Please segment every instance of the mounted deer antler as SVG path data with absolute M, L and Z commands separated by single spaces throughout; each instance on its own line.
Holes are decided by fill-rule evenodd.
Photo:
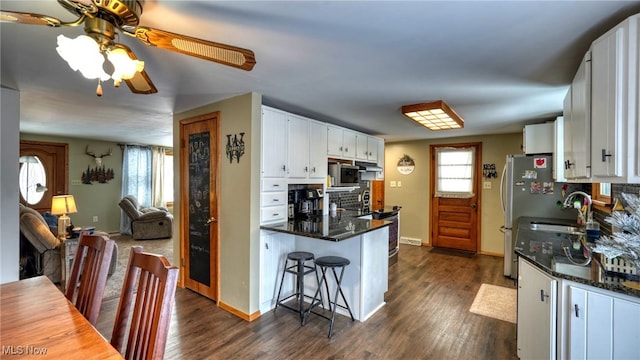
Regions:
M 102 159 L 103 157 L 112 155 L 112 148 L 109 148 L 109 149 L 108 153 L 104 153 L 99 156 L 95 155 L 95 153 L 94 152 L 90 152 L 89 149 L 88 145 L 87 144 L 85 151 L 86 154 L 93 157 L 97 166 L 101 166 L 102 164 Z

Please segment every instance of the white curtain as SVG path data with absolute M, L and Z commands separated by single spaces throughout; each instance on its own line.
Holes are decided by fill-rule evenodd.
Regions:
M 468 198 L 473 197 L 474 168 L 475 148 L 457 148 L 441 147 L 436 149 L 436 186 L 435 197 Z
M 153 160 L 152 165 L 152 206 L 157 207 L 166 207 L 164 192 L 165 156 L 165 147 L 157 147 L 153 146 L 152 149 L 152 156 Z
M 122 187 L 122 197 L 129 195 L 134 195 L 142 207 L 147 207 L 152 205 L 152 154 L 150 146 L 127 145 L 123 145 L 123 152 Z M 129 217 L 121 210 L 120 234 L 131 234 L 131 225 Z

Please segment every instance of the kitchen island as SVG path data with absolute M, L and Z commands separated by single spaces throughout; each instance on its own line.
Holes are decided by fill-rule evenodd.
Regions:
M 364 321 L 384 305 L 384 294 L 388 288 L 388 226 L 392 223 L 384 220 L 361 219 L 357 214 L 340 211 L 334 214 L 321 216 L 310 219 L 299 219 L 261 226 L 261 249 L 260 253 L 261 275 L 260 311 L 264 314 L 274 308 L 287 253 L 295 251 L 307 251 L 313 253 L 316 258 L 324 256 L 339 256 L 349 259 L 351 263 L 346 268 L 342 284 L 342 289 L 356 320 Z M 312 296 L 316 290 L 317 285 L 315 280 L 309 275 L 305 280 L 305 294 Z M 290 276 L 286 276 L 282 291 L 283 295 L 292 293 L 294 288 L 294 279 Z M 329 280 L 331 294 L 335 291 L 334 283 Z M 337 313 L 348 314 L 342 309 L 338 308 Z

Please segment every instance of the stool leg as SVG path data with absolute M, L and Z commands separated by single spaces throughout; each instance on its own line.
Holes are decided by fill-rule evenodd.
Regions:
M 274 309 L 274 315 L 280 302 L 280 298 L 283 285 L 284 279 L 288 265 L 288 259 L 285 259 L 285 264 L 283 270 L 280 284 L 278 294 L 276 299 L 276 303 Z
M 345 306 L 348 311 L 352 321 L 356 321 L 351 311 L 350 307 L 348 303 L 341 287 L 341 283 L 344 275 L 345 267 L 342 267 L 339 280 L 338 281 L 338 287 L 340 295 L 341 295 L 344 302 Z M 334 273 L 334 276 L 336 276 L 335 269 L 333 269 Z
M 331 338 L 333 330 L 335 318 L 335 313 L 338 306 L 337 300 L 339 295 L 341 295 L 344 302 L 346 308 L 349 312 L 352 321 L 355 321 L 350 308 L 342 290 L 341 285 L 343 278 L 345 267 L 341 267 L 340 277 L 337 274 L 335 268 L 332 268 L 333 275 L 337 283 L 336 285 L 337 287 L 334 299 L 334 301 L 328 337 Z
M 305 317 L 303 322 L 303 326 L 307 322 L 309 315 L 311 311 L 315 305 L 314 305 L 319 294 L 320 296 L 320 303 L 324 310 L 323 298 L 321 290 L 322 284 L 324 281 L 326 285 L 324 273 L 324 271 L 322 276 L 318 279 L 317 268 L 316 266 L 316 277 L 318 282 L 318 286 L 316 292 L 315 292 L 310 305 L 306 312 L 305 313 Z M 321 269 L 323 269 L 322 266 Z
M 298 306 L 301 325 L 304 325 L 304 260 L 299 260 L 297 264 L 297 289 L 299 308 Z

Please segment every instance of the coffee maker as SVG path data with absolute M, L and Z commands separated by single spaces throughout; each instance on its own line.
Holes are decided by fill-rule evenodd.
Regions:
M 322 215 L 322 202 L 323 194 L 322 189 L 305 188 L 307 189 L 303 189 L 293 190 L 289 191 L 289 216 L 297 218 L 309 218 Z M 291 212 L 293 209 L 293 215 Z

